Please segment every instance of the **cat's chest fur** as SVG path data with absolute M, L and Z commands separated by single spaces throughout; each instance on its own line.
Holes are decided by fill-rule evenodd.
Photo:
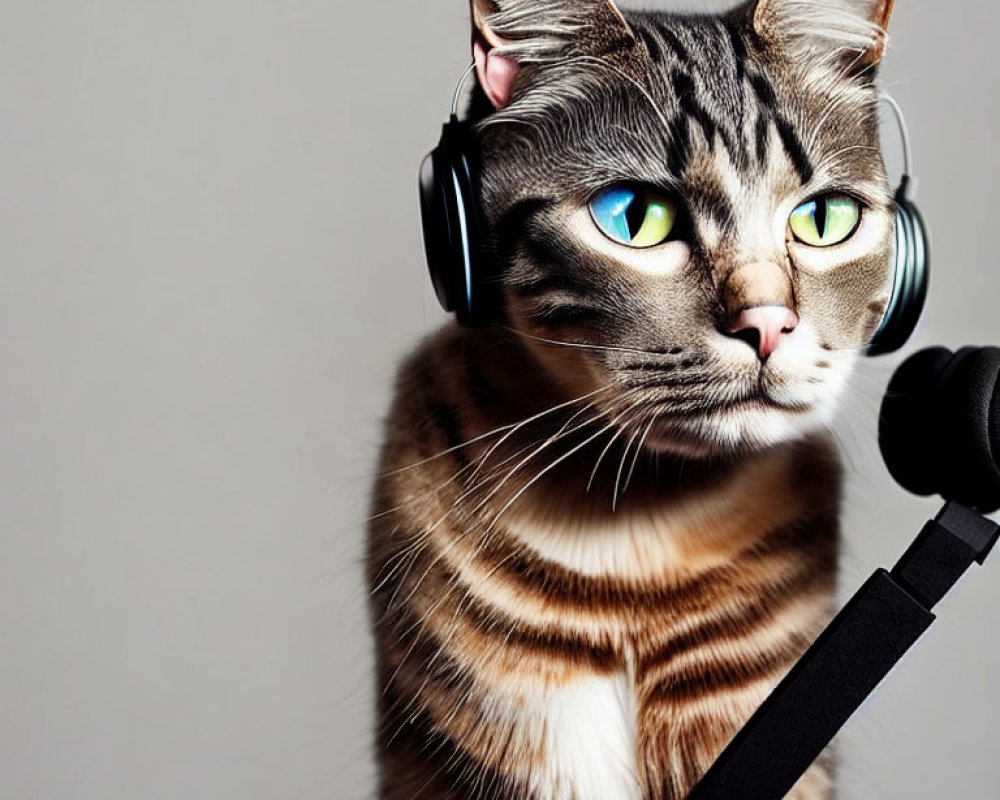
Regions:
M 777 681 L 781 670 L 754 675 L 753 664 L 760 654 L 768 652 L 786 629 L 810 628 L 823 613 L 826 598 L 811 596 L 775 617 L 777 628 L 726 630 L 725 607 L 740 608 L 747 599 L 746 586 L 713 604 L 712 575 L 741 561 L 760 542 L 761 532 L 781 529 L 802 516 L 804 498 L 793 491 L 794 456 L 784 452 L 761 460 L 756 466 L 714 486 L 710 493 L 693 493 L 679 501 L 623 501 L 614 512 L 570 495 L 565 503 L 544 493 L 513 510 L 502 531 L 551 572 L 610 597 L 630 597 L 630 601 L 591 604 L 564 615 L 564 625 L 551 619 L 546 623 L 569 639 L 582 627 L 593 640 L 606 642 L 613 653 L 612 663 L 599 668 L 578 664 L 560 681 L 522 675 L 523 713 L 514 724 L 537 761 L 529 776 L 534 796 L 564 800 L 641 800 L 658 771 L 656 763 L 675 769 L 691 755 L 676 750 L 700 750 L 708 761 Z M 746 667 L 747 679 L 732 681 L 713 692 L 710 678 L 691 709 L 684 685 L 693 669 L 700 672 L 706 663 L 723 675 L 738 675 Z M 724 736 L 703 735 L 690 749 L 684 729 L 693 715 L 713 715 Z M 795 553 L 778 554 L 773 564 L 764 559 L 750 596 L 772 578 L 779 584 Z M 546 608 L 544 588 L 534 599 L 537 610 Z M 535 612 L 524 607 L 522 620 L 530 624 Z M 681 607 L 694 596 L 693 607 Z
M 610 675 L 581 677 L 565 686 L 546 690 L 538 706 L 543 722 L 543 755 L 531 781 L 536 796 L 562 800 L 640 800 L 641 796 L 637 766 L 637 700 L 634 676 L 623 670 Z
M 539 488 L 506 512 L 502 533 L 547 566 L 556 567 L 584 581 L 606 582 L 610 591 L 627 587 L 669 591 L 714 567 L 728 563 L 757 542 L 761 532 L 786 524 L 802 512 L 803 496 L 797 496 L 790 477 L 795 468 L 795 453 L 781 451 L 761 456 L 751 468 L 722 476 L 705 489 L 692 488 L 679 497 L 659 489 L 653 481 L 635 488 L 632 496 L 613 485 L 609 491 L 578 491 L 579 486 Z

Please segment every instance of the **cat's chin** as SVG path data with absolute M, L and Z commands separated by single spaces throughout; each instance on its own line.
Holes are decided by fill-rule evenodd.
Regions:
M 823 408 L 811 406 L 783 406 L 754 400 L 736 404 L 726 408 L 696 416 L 680 418 L 665 417 L 652 426 L 646 439 L 646 447 L 654 452 L 696 459 L 719 457 L 731 458 L 756 453 L 803 438 L 826 426 L 830 418 Z

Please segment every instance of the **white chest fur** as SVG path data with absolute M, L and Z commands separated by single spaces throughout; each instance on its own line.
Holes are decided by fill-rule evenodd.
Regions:
M 542 718 L 544 764 L 533 776 L 533 789 L 538 797 L 554 800 L 639 800 L 640 794 L 636 774 L 636 705 L 632 679 L 623 672 L 612 676 L 586 677 L 547 692 L 538 709 Z
M 545 497 L 543 502 L 524 504 L 507 512 L 505 531 L 542 558 L 584 576 L 645 582 L 676 580 L 679 576 L 724 563 L 760 531 L 776 528 L 797 514 L 802 501 L 790 493 L 787 475 L 791 458 L 784 451 L 760 457 L 752 470 L 738 473 L 711 487 L 676 499 L 644 499 L 613 511 L 602 505 L 593 506 L 561 498 Z

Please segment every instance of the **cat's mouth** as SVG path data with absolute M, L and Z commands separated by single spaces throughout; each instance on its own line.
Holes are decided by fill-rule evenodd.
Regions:
M 706 409 L 706 414 L 731 412 L 735 413 L 750 412 L 764 410 L 775 410 L 793 413 L 806 413 L 813 410 L 813 404 L 802 401 L 781 400 L 770 395 L 765 391 L 759 391 L 743 397 Z
M 723 389 L 716 384 L 713 398 L 704 397 L 704 392 L 712 386 L 712 380 L 701 378 L 694 382 L 682 384 L 679 391 L 674 391 L 663 397 L 657 396 L 651 392 L 651 396 L 639 401 L 639 405 L 645 405 L 652 414 L 665 419 L 695 419 L 718 415 L 772 411 L 798 414 L 807 413 L 815 409 L 816 405 L 812 400 L 793 396 L 786 386 L 770 387 L 762 380 L 758 379 L 755 386 Z M 702 390 L 693 395 L 688 392 L 694 386 Z
M 762 389 L 681 412 L 664 409 L 655 415 L 647 439 L 648 444 L 653 450 L 671 451 L 690 456 L 703 457 L 716 454 L 758 450 L 773 446 L 801 435 L 816 426 L 821 416 L 815 403 L 773 396 Z

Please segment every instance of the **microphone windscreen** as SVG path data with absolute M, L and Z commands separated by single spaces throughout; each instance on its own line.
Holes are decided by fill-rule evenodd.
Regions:
M 954 353 L 941 346 L 918 352 L 905 361 L 894 374 L 883 402 L 879 421 L 879 443 L 886 465 L 896 481 L 909 491 L 922 495 L 939 494 L 988 514 L 1000 508 L 1000 369 L 1000 347 L 963 348 Z

